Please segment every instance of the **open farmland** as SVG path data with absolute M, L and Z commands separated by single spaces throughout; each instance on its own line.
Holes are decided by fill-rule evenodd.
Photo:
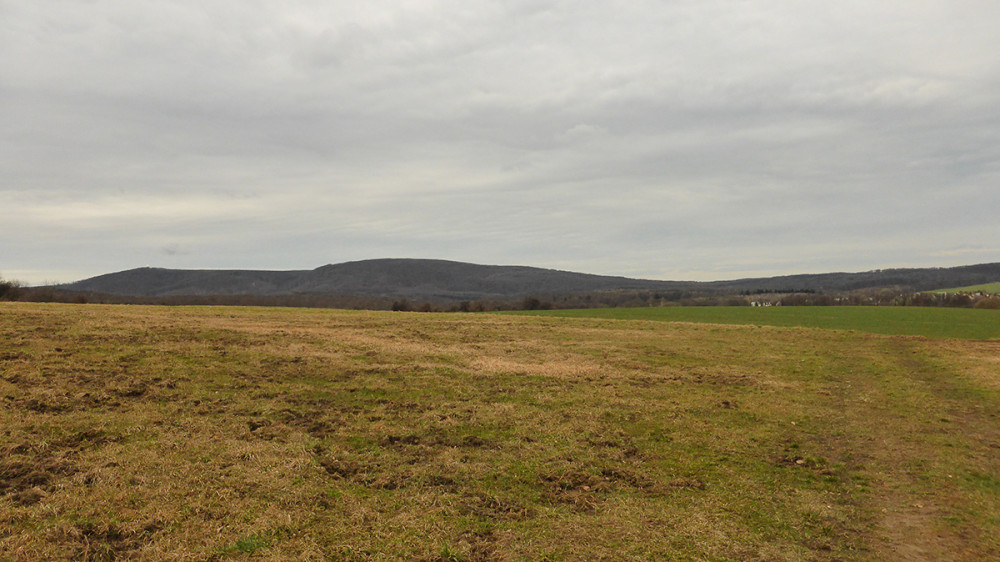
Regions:
M 1000 558 L 1000 341 L 919 338 L 816 329 L 497 315 L 350 312 L 300 309 L 188 308 L 4 303 L 0 310 L 0 559 L 303 559 L 541 560 L 546 559 L 979 560 Z
M 947 289 L 943 289 L 933 292 L 944 293 L 973 293 L 977 292 L 994 293 L 1000 293 L 1000 282 L 996 282 L 994 283 L 983 284 Z
M 927 307 L 823 306 L 739 307 L 668 307 L 608 308 L 538 311 L 514 311 L 506 314 L 562 317 L 657 321 L 815 328 L 858 331 L 878 334 L 924 336 L 933 338 L 1000 339 L 1000 312 L 993 310 Z

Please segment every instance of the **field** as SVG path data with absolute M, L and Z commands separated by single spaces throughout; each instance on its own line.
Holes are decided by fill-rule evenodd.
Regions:
M 664 307 L 618 308 L 516 312 L 508 313 L 542 316 L 683 322 L 817 328 L 841 330 L 852 330 L 876 334 L 925 336 L 935 338 L 988 339 L 1000 339 L 1000 312 L 992 310 L 922 307 L 849 307 L 845 306 L 787 307 Z
M 495 560 L 664 559 L 719 560 L 980 560 L 1000 558 L 1000 341 L 941 339 L 797 328 L 497 315 L 352 312 L 302 309 L 198 308 L 3 303 L 0 317 L 0 560 L 75 559 Z
M 955 288 L 938 290 L 932 292 L 941 293 L 970 293 L 981 292 L 994 294 L 996 293 L 1000 293 L 1000 282 Z

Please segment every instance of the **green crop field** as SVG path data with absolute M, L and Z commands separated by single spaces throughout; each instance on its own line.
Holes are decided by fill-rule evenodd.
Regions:
M 534 311 L 508 313 L 542 316 L 683 322 L 816 328 L 846 330 L 891 335 L 911 335 L 935 338 L 1000 339 L 1000 311 L 994 310 L 924 307 L 838 307 L 656 307 Z
M 1000 342 L 877 335 L 863 332 L 741 325 L 473 314 L 436 314 L 255 308 L 114 306 L 0 303 L 0 560 L 623 560 L 1000 560 Z

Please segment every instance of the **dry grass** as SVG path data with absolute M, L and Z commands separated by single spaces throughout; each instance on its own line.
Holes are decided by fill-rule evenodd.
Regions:
M 657 559 L 840 560 L 851 559 L 980 560 L 1000 557 L 1000 437 L 997 363 L 1000 342 L 963 342 L 796 329 L 519 317 L 225 308 L 178 308 L 3 304 L 0 318 L 0 559 L 360 559 L 489 560 Z

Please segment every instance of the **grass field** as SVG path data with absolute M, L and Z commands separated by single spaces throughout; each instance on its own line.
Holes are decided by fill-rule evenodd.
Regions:
M 947 289 L 936 290 L 932 292 L 939 293 L 970 293 L 981 292 L 994 294 L 996 293 L 1000 293 L 1000 282 Z
M 1000 558 L 1000 342 L 918 338 L 796 328 L 494 315 L 353 312 L 296 309 L 188 308 L 0 303 L 0 560 L 76 559 L 549 560 L 983 560 Z
M 889 307 L 804 306 L 800 307 L 656 307 L 534 311 L 518 311 L 507 314 L 633 320 L 797 327 L 849 330 L 888 335 L 911 335 L 935 338 L 1000 339 L 1000 311 L 956 308 L 918 307 Z

